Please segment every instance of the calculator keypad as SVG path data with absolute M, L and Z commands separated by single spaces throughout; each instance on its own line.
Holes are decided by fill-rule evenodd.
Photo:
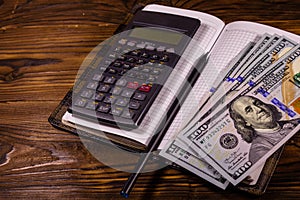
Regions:
M 69 111 L 78 114 L 75 116 L 95 118 L 100 122 L 112 125 L 138 126 L 149 109 L 172 70 L 171 65 L 172 67 L 178 58 L 175 54 L 166 51 L 167 47 L 157 45 L 157 49 L 152 45 L 140 43 L 133 41 L 129 41 L 121 38 L 104 59 L 90 76 L 86 84 L 81 90 L 80 94 L 73 99 L 74 103 L 69 109 Z

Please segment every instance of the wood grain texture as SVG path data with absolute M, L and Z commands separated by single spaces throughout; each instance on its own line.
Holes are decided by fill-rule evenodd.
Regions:
M 78 137 L 69 133 L 55 129 L 47 122 L 47 118 L 72 86 L 78 70 L 83 60 L 91 50 L 104 40 L 110 37 L 127 16 L 137 3 L 146 2 L 137 0 L 122 1 L 100 0 L 75 0 L 71 1 L 59 0 L 0 0 L 0 192 L 0 199 L 121 199 L 119 192 L 129 174 L 108 167 L 101 163 L 88 152 Z M 247 20 L 266 24 L 295 33 L 300 35 L 300 1 L 276 0 L 253 1 L 223 0 L 176 0 L 164 1 L 154 0 L 147 3 L 152 2 L 206 12 L 215 15 L 227 23 L 239 20 Z M 255 198 L 233 188 L 223 191 L 189 173 L 185 173 L 172 169 L 165 168 L 154 172 L 143 174 L 138 181 L 131 195 L 131 199 L 252 199 Z M 265 194 L 261 199 L 279 199 L 300 198 L 300 135 L 296 134 L 287 144 L 274 175 Z

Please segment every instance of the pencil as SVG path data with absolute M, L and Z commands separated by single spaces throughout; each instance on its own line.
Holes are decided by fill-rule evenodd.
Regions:
M 157 148 L 165 133 L 166 132 L 178 111 L 179 111 L 181 103 L 185 100 L 194 84 L 195 84 L 198 78 L 206 65 L 208 61 L 208 53 L 205 53 L 197 59 L 196 63 L 193 68 L 192 72 L 190 74 L 189 78 L 184 84 L 178 96 L 179 96 L 172 105 L 170 111 L 171 112 L 168 116 L 167 121 L 165 125 L 161 131 L 153 138 L 151 144 L 150 142 L 149 147 L 146 152 L 140 157 L 138 162 L 135 168 L 135 173 L 131 173 L 129 177 L 125 183 L 120 193 L 122 197 L 128 198 L 130 193 L 134 186 L 137 180 L 145 166 L 152 152 L 157 149 Z

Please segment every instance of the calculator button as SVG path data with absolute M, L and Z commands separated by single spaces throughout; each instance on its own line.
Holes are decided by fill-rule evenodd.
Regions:
M 120 116 L 123 110 L 123 108 L 119 107 L 114 107 L 112 108 L 111 109 L 110 114 L 112 114 L 114 116 Z
M 91 101 L 87 103 L 86 108 L 92 110 L 96 110 L 98 103 L 96 102 Z
M 117 47 L 113 50 L 116 52 L 120 52 L 122 48 L 121 46 Z
M 120 55 L 118 58 L 119 60 L 124 61 L 125 61 L 127 57 L 124 55 Z
M 110 84 L 114 84 L 116 81 L 117 80 L 116 77 L 105 77 L 104 82 L 105 83 Z
M 117 86 L 113 88 L 112 94 L 117 95 L 118 95 L 123 91 L 121 87 L 117 87 Z
M 120 62 L 116 62 L 112 65 L 115 67 L 121 67 L 122 65 L 122 63 Z
M 136 110 L 140 108 L 140 103 L 136 101 L 131 101 L 129 104 L 129 108 L 132 109 Z
M 162 46 L 159 46 L 157 49 L 157 51 L 161 52 L 166 50 L 166 47 Z
M 134 56 L 139 56 L 140 55 L 140 51 L 136 50 L 135 50 L 130 53 L 130 54 Z
M 96 101 L 101 101 L 104 99 L 105 95 L 102 93 L 96 93 L 92 99 Z
M 108 68 L 107 71 L 107 73 L 113 74 L 117 74 L 118 71 L 117 70 L 112 68 Z
M 165 50 L 167 51 L 165 52 L 171 53 L 175 53 L 175 49 L 173 48 L 169 48 Z
M 150 60 L 146 65 L 152 67 L 153 66 L 155 61 L 154 60 Z
M 80 107 L 84 107 L 86 105 L 87 101 L 86 99 L 81 98 L 76 100 L 74 105 Z
M 117 99 L 115 104 L 118 106 L 122 106 L 123 107 L 127 106 L 128 102 L 129 102 L 128 99 L 122 98 L 121 99 Z
M 102 72 L 107 70 L 107 66 L 100 66 L 99 68 L 99 72 L 100 70 Z
M 129 119 L 134 118 L 135 114 L 133 111 L 124 111 L 122 115 L 121 116 L 121 117 Z
M 94 92 L 90 90 L 84 90 L 81 94 L 80 96 L 86 98 L 91 98 L 92 97 Z
M 126 44 L 129 46 L 133 47 L 137 44 L 135 42 L 131 41 L 130 41 Z
M 127 39 L 120 39 L 118 42 L 119 44 L 124 45 L 127 43 Z
M 114 104 L 114 103 L 116 99 L 114 96 L 109 96 L 105 97 L 106 98 L 102 101 L 105 103 L 110 104 Z
M 138 59 L 136 62 L 136 63 L 141 65 L 146 63 L 146 61 L 142 59 Z
M 148 77 L 147 82 L 154 82 L 158 79 L 154 76 L 149 76 L 149 79 Z
M 119 74 L 121 76 L 125 75 L 128 71 L 127 69 L 124 69 L 120 71 Z
M 149 54 L 148 54 L 144 52 L 144 53 L 141 54 L 141 57 L 144 58 L 148 58 L 149 56 Z
M 126 74 L 128 77 L 135 78 L 137 74 L 136 72 L 132 72 L 130 71 Z
M 109 66 L 113 61 L 114 60 L 105 60 L 104 62 L 105 66 Z
M 91 78 L 95 81 L 101 82 L 104 78 L 101 74 L 94 74 L 93 78 Z
M 117 86 L 123 86 L 123 87 L 127 85 L 127 81 L 124 79 L 119 79 L 116 83 Z
M 151 72 L 150 71 L 150 69 L 149 68 L 146 68 L 142 69 L 142 72 L 147 73 Z
M 154 75 L 159 75 L 161 71 L 160 69 L 155 69 L 150 73 Z
M 136 92 L 133 97 L 133 99 L 139 100 L 142 101 L 146 99 L 146 94 L 141 93 L 137 92 Z
M 107 56 L 110 58 L 111 58 L 115 59 L 117 56 L 115 53 L 112 53 Z
M 123 68 L 128 69 L 129 69 L 133 66 L 131 64 L 125 63 L 123 64 Z
M 152 59 L 150 60 L 149 60 L 148 64 L 150 65 L 154 65 L 155 62 L 156 64 L 156 60 Z
M 139 91 L 146 92 L 150 92 L 150 91 L 152 87 L 149 85 L 142 85 L 139 89 Z
M 97 90 L 100 92 L 105 92 L 105 93 L 109 92 L 111 88 L 110 85 L 108 85 L 100 84 Z
M 125 54 L 129 53 L 131 50 L 130 48 L 126 48 L 128 49 L 124 49 L 123 52 Z
M 132 70 L 137 71 L 141 68 L 138 66 L 134 66 L 132 69 Z
M 150 75 L 146 74 L 139 73 L 139 75 L 138 73 L 136 77 L 139 79 L 144 80 L 148 78 L 149 76 Z
M 130 57 L 129 59 L 128 57 L 128 62 L 132 63 L 136 62 L 136 59 L 132 57 Z
M 137 82 L 128 82 L 127 87 L 128 88 L 133 89 L 137 89 L 139 87 L 139 83 Z
M 156 60 L 160 59 L 159 58 L 159 56 L 155 54 L 153 56 L 152 54 L 150 58 Z
M 136 47 L 141 49 L 145 48 L 146 44 L 142 43 L 138 44 L 137 43 Z
M 155 49 L 155 47 L 150 45 L 148 45 L 145 47 L 147 50 L 151 50 L 151 51 Z
M 103 113 L 108 113 L 110 110 L 110 106 L 106 104 L 102 104 L 98 106 L 100 107 L 96 110 Z
M 160 61 L 167 62 L 169 61 L 169 57 L 166 55 L 164 55 L 160 60 Z
M 121 95 L 121 96 L 129 98 L 133 95 L 134 91 L 134 90 L 125 89 L 125 91 L 124 89 Z
M 91 82 L 89 83 L 88 83 L 87 87 L 88 89 L 92 89 L 95 90 L 97 88 L 98 84 L 97 82 Z

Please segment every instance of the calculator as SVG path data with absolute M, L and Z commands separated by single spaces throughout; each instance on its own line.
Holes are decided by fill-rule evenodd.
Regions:
M 101 124 L 121 128 L 136 128 L 140 125 L 163 86 L 189 43 L 191 39 L 200 26 L 200 21 L 197 19 L 170 14 L 146 11 L 138 11 L 122 33 L 112 37 L 114 38 L 102 46 L 94 60 L 83 74 L 79 81 L 76 82 L 73 91 L 72 104 L 68 109 L 74 116 L 90 120 L 97 121 Z

